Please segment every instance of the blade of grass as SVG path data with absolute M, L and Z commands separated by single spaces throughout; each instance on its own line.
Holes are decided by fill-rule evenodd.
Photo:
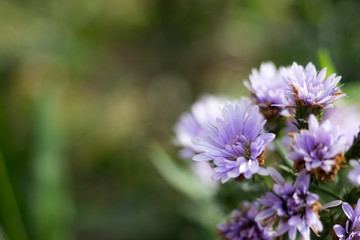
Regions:
M 324 48 L 319 48 L 317 52 L 318 60 L 321 68 L 327 68 L 327 76 L 328 76 L 336 72 L 336 70 L 333 63 L 331 59 L 330 53 L 329 53 L 328 49 Z
M 35 239 L 42 240 L 52 240 L 73 239 L 70 235 L 70 223 L 72 216 L 73 207 L 67 187 L 68 174 L 64 165 L 64 159 L 62 155 L 62 149 L 64 144 L 62 135 L 59 94 L 55 89 L 50 86 L 40 95 L 35 103 L 35 153 L 33 163 L 33 170 L 34 184 L 30 204 L 30 211 Z
M 292 166 L 293 162 L 289 159 L 287 157 L 287 151 L 279 139 L 278 139 L 274 141 L 275 149 L 276 152 L 282 161 L 285 166 L 286 166 L 290 169 L 292 169 Z
M 25 229 L 20 211 L 18 205 L 14 192 L 9 176 L 5 161 L 0 150 L 0 195 L 1 201 L 0 206 L 0 210 L 3 217 L 3 224 L 6 234 L 9 239 L 20 240 L 24 240 L 28 239 L 27 234 Z
M 174 188 L 191 200 L 191 203 L 185 207 L 191 208 L 186 211 L 182 211 L 182 213 L 192 219 L 197 221 L 203 225 L 209 230 L 209 235 L 213 234 L 217 224 L 223 220 L 223 214 L 220 208 L 214 198 L 214 192 L 207 187 L 201 184 L 191 171 L 178 165 L 166 152 L 162 147 L 154 143 L 149 154 L 150 159 L 163 178 Z
M 177 165 L 165 151 L 161 146 L 154 144 L 149 154 L 150 159 L 158 171 L 167 182 L 176 189 L 191 199 L 195 201 L 207 199 L 212 199 L 212 192 L 207 188 L 201 185 L 198 180 L 194 177 L 193 173 L 188 170 Z

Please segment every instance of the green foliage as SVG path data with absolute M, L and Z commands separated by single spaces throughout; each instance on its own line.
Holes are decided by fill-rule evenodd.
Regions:
M 324 48 L 320 48 L 317 52 L 318 59 L 320 66 L 320 68 L 327 68 L 327 73 L 326 71 L 327 76 L 332 75 L 330 74 L 336 73 L 336 70 L 331 58 L 329 50 L 328 50 Z
M 190 208 L 183 212 L 184 215 L 204 226 L 208 229 L 208 234 L 211 236 L 218 223 L 223 219 L 223 214 L 219 206 L 214 200 L 215 189 L 213 189 L 201 183 L 191 170 L 178 166 L 160 146 L 154 145 L 149 154 L 150 159 L 154 165 L 166 182 L 190 199 L 192 203 L 185 208 Z
M 301 103 L 297 103 L 295 113 L 296 124 L 298 129 L 308 129 L 308 119 L 311 114 L 315 115 L 320 122 L 323 112 L 322 108 L 318 107 L 313 107 L 311 108 L 307 106 L 302 105 Z
M 69 229 L 71 223 L 73 207 L 67 187 L 68 182 L 66 169 L 62 155 L 63 139 L 61 128 L 61 117 L 55 109 L 59 109 L 58 92 L 50 85 L 46 92 L 39 95 L 35 102 L 35 114 L 34 118 L 35 128 L 35 140 L 34 147 L 35 149 L 33 167 L 33 182 L 30 205 L 31 225 L 35 239 L 44 240 L 53 240 L 72 239 Z
M 360 131 L 356 137 L 354 137 L 353 145 L 350 148 L 345 154 L 346 159 L 350 160 L 353 159 L 359 159 L 360 157 Z
M 1 200 L 0 205 L 0 214 L 3 220 L 2 225 L 5 230 L 5 234 L 0 227 L 0 239 L 5 239 L 4 235 L 10 239 L 23 240 L 27 240 L 28 238 L 24 225 L 23 221 L 14 192 L 12 185 L 10 181 L 6 165 L 5 164 L 4 159 L 0 151 L 0 196 Z
M 194 201 L 209 201 L 214 193 L 208 187 L 203 185 L 199 180 L 193 173 L 190 169 L 186 169 L 175 164 L 174 162 L 160 146 L 154 146 L 151 151 L 149 155 L 150 159 L 154 165 L 161 174 L 167 181 L 170 184 L 176 189 Z

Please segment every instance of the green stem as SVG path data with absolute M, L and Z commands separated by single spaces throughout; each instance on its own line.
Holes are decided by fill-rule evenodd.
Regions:
M 286 152 L 285 150 L 279 141 L 280 140 L 275 140 L 274 143 L 276 152 L 284 164 L 291 169 L 292 169 L 292 164 L 290 160 L 286 157 Z
M 319 185 L 312 184 L 318 189 L 316 190 L 318 190 L 328 195 L 333 197 L 338 200 L 342 200 L 342 198 L 338 195 L 330 190 Z
M 8 238 L 9 239 L 24 240 L 28 239 L 23 222 L 21 215 L 12 185 L 9 176 L 3 156 L 0 149 L 0 194 L 1 200 L 0 209 L 2 217 L 4 229 Z

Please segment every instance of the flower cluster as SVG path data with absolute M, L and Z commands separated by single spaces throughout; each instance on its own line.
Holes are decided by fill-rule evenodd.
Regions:
M 251 191 L 257 196 L 249 194 L 237 200 L 257 200 L 250 204 L 246 202 L 232 212 L 232 216 L 226 223 L 217 225 L 218 236 L 223 240 L 258 239 L 282 239 L 286 233 L 290 240 L 297 240 L 297 235 L 306 240 L 315 235 L 324 239 L 330 237 L 331 232 L 336 239 L 350 240 L 360 239 L 360 188 L 360 117 L 355 107 L 334 106 L 336 101 L 346 96 L 338 85 L 341 77 L 332 74 L 327 77 L 325 68 L 318 72 L 313 64 L 309 63 L 304 67 L 293 62 L 292 66 L 276 68 L 272 62 L 262 63 L 259 69 L 253 69 L 244 85 L 250 90 L 250 99 L 243 98 L 238 101 L 228 102 L 222 98 L 206 97 L 195 103 L 190 112 L 183 114 L 175 128 L 177 145 L 183 148 L 180 155 L 184 158 L 191 158 L 198 163 L 205 163 L 208 168 L 199 166 L 203 173 L 211 174 L 214 181 L 219 179 L 223 183 L 230 182 L 231 187 L 244 179 L 245 183 L 234 190 Z M 339 214 L 326 208 L 339 206 L 341 202 L 347 219 L 342 223 Z M 225 204 L 232 201 L 220 192 L 216 199 Z M 350 185 L 342 169 L 347 167 L 349 162 L 353 168 L 348 173 L 347 178 L 354 186 Z M 225 191 L 239 194 L 230 187 Z M 354 210 L 350 206 L 359 200 Z M 256 173 L 260 177 L 253 177 Z M 251 182 L 245 180 L 252 178 Z
M 217 232 L 219 236 L 226 240 L 228 239 L 241 240 L 267 240 L 274 239 L 274 233 L 271 229 L 267 229 L 259 224 L 255 219 L 256 215 L 258 214 L 259 204 L 255 201 L 251 206 L 248 202 L 244 202 L 240 208 L 232 211 L 232 216 L 227 223 L 223 224 L 217 224 Z
M 263 206 L 261 213 L 256 216 L 256 220 L 266 225 L 274 223 L 277 219 L 279 222 L 277 232 L 278 237 L 288 231 L 289 239 L 292 240 L 296 240 L 297 229 L 300 232 L 302 239 L 310 239 L 310 228 L 317 233 L 322 231 L 323 226 L 319 219 L 318 214 L 319 205 L 318 201 L 319 197 L 315 194 L 308 191 L 310 178 L 305 171 L 302 171 L 297 178 L 294 184 L 286 182 L 282 177 L 275 169 L 269 168 L 270 174 L 276 182 L 273 188 L 274 193 L 269 192 L 263 197 L 258 200 Z

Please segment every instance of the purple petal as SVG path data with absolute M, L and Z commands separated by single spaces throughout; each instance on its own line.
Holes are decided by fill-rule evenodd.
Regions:
M 295 240 L 296 238 L 297 228 L 295 227 L 290 227 L 289 230 L 289 239 L 291 240 Z
M 195 155 L 193 158 L 194 161 L 209 161 L 213 159 L 211 158 L 205 153 L 200 153 L 202 154 Z
M 343 202 L 340 200 L 334 200 L 336 201 L 332 201 L 326 204 L 322 205 L 322 209 L 323 208 L 325 209 L 334 207 L 338 206 Z
M 268 167 L 267 170 L 269 174 L 272 178 L 275 181 L 279 184 L 281 184 L 285 182 L 284 178 L 281 175 L 278 171 L 271 167 Z
M 253 173 L 257 173 L 259 168 L 259 164 L 257 160 L 249 160 L 248 162 L 248 166 L 249 170 Z
M 302 193 L 305 193 L 308 189 L 310 178 L 310 177 L 306 172 L 305 170 L 302 170 L 297 177 L 295 182 L 294 187 L 299 189 Z
M 274 216 L 274 210 L 272 209 L 266 209 L 260 212 L 256 215 L 255 220 L 256 222 L 260 222 L 272 216 L 273 214 Z
M 354 214 L 354 210 L 352 208 L 348 203 L 344 202 L 342 204 L 342 208 L 344 212 L 348 218 L 349 219 L 351 220 Z
M 346 234 L 345 230 L 341 225 L 337 224 L 333 226 L 333 228 L 335 232 L 338 237 L 343 237 L 347 236 L 344 234 Z

